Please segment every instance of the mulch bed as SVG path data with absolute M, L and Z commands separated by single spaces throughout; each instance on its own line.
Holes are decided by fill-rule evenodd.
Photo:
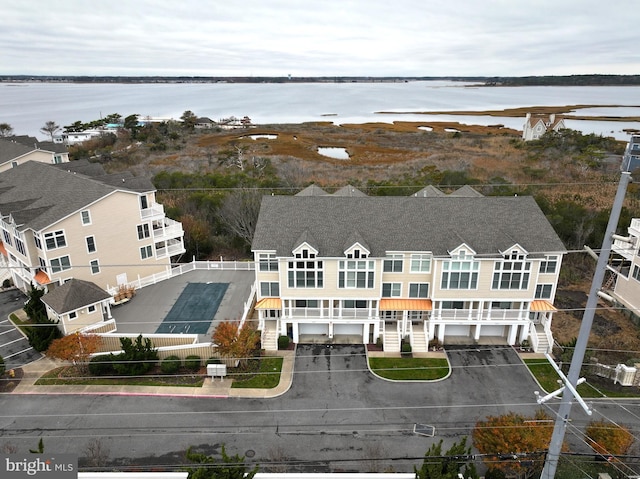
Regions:
M 17 386 L 20 382 L 24 374 L 22 368 L 17 368 L 13 370 L 15 375 L 12 378 L 9 373 L 10 372 L 5 372 L 0 378 L 0 393 L 11 393 Z

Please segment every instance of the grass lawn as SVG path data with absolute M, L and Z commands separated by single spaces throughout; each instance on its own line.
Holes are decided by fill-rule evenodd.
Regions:
M 614 385 L 613 380 L 602 380 L 596 377 L 591 378 L 587 377 L 587 382 L 578 385 L 577 390 L 580 395 L 584 398 L 602 398 L 603 394 L 609 397 L 638 397 L 638 391 L 636 387 L 623 387 Z M 556 372 L 546 359 L 523 359 L 526 365 L 545 391 L 548 393 L 555 391 L 562 386 L 556 380 L 560 379 Z M 588 383 L 598 382 L 593 387 Z
M 445 378 L 449 373 L 449 365 L 447 360 L 443 358 L 393 358 L 371 357 L 369 360 L 370 367 L 374 373 L 384 378 L 394 380 L 433 380 Z
M 139 376 L 131 377 L 93 377 L 83 376 L 77 372 L 76 367 L 61 367 L 52 370 L 43 375 L 36 381 L 35 385 L 107 385 L 130 386 L 168 386 L 191 387 L 201 387 L 204 382 L 204 377 L 198 374 L 158 375 Z
M 9 317 L 10 321 L 24 334 L 26 334 L 25 327 L 31 324 L 29 320 L 25 321 L 20 320 L 17 315 L 16 315 L 12 313 Z
M 283 357 L 264 357 L 259 360 L 260 364 L 257 372 L 248 374 L 244 376 L 239 376 L 235 378 L 232 384 L 231 388 L 249 388 L 270 389 L 279 385 L 283 361 Z

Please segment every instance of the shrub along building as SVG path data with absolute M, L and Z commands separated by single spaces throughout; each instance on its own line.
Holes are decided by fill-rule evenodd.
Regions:
M 551 324 L 554 309 L 553 304 L 560 267 L 566 249 L 532 197 L 486 197 L 467 186 L 449 195 L 431 186 L 409 197 L 370 197 L 349 186 L 331 195 L 314 185 L 293 196 L 268 196 L 263 198 L 252 247 L 256 263 L 257 308 L 264 349 L 275 349 L 277 335 L 288 335 L 296 342 L 315 341 L 354 341 L 372 344 L 382 340 L 385 351 L 399 351 L 403 340 L 409 342 L 415 351 L 426 351 L 435 342 L 468 344 L 490 342 L 513 345 L 528 340 L 535 351 L 549 351 L 552 345 Z
M 155 189 L 148 179 L 125 174 L 107 175 L 100 165 L 82 161 L 53 165 L 30 161 L 0 173 L 0 226 L 2 234 L 0 262 L 18 288 L 27 291 L 32 284 L 50 291 L 73 278 L 90 282 L 104 290 L 112 289 L 118 285 L 126 285 L 137 278 L 165 272 L 171 268 L 171 258 L 185 253 L 182 224 L 166 217 L 162 205 L 155 201 Z M 80 321 L 78 315 L 83 308 L 99 304 L 98 316 L 109 315 L 108 304 L 102 300 L 94 301 L 96 294 L 91 294 L 89 303 L 72 310 L 50 312 L 64 323 L 61 327 L 67 333 L 86 325 L 86 321 Z M 50 304 L 66 304 L 70 303 L 54 301 Z

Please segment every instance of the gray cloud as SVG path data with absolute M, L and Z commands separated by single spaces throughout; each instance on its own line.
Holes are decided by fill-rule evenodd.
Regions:
M 0 38 L 0 72 L 7 74 L 148 75 L 328 75 L 510 75 L 608 73 L 632 74 L 640 72 L 640 61 L 633 52 L 640 36 L 629 22 L 629 13 L 637 8 L 633 0 L 619 0 L 613 5 L 596 0 L 540 0 L 529 2 L 506 0 L 314 0 L 302 2 L 291 0 L 244 0 L 240 3 L 160 0 L 140 0 L 128 2 L 87 2 L 83 0 L 65 0 L 52 5 L 46 0 L 31 0 L 27 2 L 14 2 L 4 10 Z

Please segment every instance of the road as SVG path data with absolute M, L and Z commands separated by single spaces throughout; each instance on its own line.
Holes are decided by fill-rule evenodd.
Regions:
M 249 460 L 263 463 L 284 461 L 306 471 L 345 470 L 387 470 L 410 472 L 434 441 L 445 440 L 445 446 L 469 433 L 477 420 L 487 416 L 513 411 L 531 414 L 538 408 L 533 392 L 538 388 L 513 350 L 506 348 L 458 351 L 448 351 L 453 370 L 451 378 L 435 383 L 393 383 L 377 378 L 367 371 L 363 346 L 343 346 L 303 345 L 298 348 L 292 389 L 278 398 L 265 400 L 228 398 L 202 399 L 180 397 L 41 395 L 24 396 L 8 395 L 1 398 L 0 426 L 2 431 L 0 448 L 8 444 L 22 451 L 36 447 L 40 437 L 44 438 L 45 451 L 86 455 L 89 443 L 97 438 L 108 453 L 110 464 L 163 465 L 181 462 L 184 449 L 192 445 L 209 454 L 217 452 L 223 442 L 229 454 L 246 454 Z M 640 411 L 636 403 L 627 405 L 627 411 L 617 406 L 601 406 L 607 416 L 637 427 Z M 425 437 L 412 433 L 415 422 L 435 426 L 435 438 Z M 574 425 L 584 424 L 587 418 L 575 407 Z

